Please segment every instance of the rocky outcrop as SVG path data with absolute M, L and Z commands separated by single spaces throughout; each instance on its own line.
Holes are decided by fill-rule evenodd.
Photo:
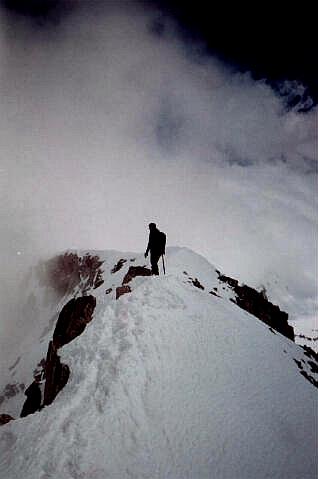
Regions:
M 45 367 L 45 385 L 43 402 L 43 406 L 47 406 L 53 402 L 57 395 L 64 387 L 67 383 L 70 375 L 70 371 L 69 367 L 65 364 L 61 363 L 60 358 L 57 353 L 57 349 L 52 341 L 50 341 L 48 349 Z
M 144 266 L 130 266 L 128 271 L 124 278 L 122 283 L 123 285 L 128 283 L 134 278 L 138 276 L 151 276 L 152 274 L 151 270 L 148 268 Z
M 127 261 L 127 259 L 120 259 L 112 269 L 111 272 L 113 274 L 119 271 L 122 267 Z
M 314 344 L 317 340 L 318 342 L 318 336 L 309 336 L 301 334 L 296 334 L 295 337 L 301 339 L 301 340 L 305 340 L 307 344 L 312 344 L 314 347 Z
M 128 271 L 125 276 L 123 280 L 122 285 L 116 288 L 116 300 L 121 296 L 124 294 L 132 292 L 131 291 L 131 287 L 127 284 L 132 281 L 132 279 L 138 276 L 151 276 L 152 274 L 151 270 L 149 269 L 144 266 L 130 266 Z M 124 260 L 119 260 L 122 261 Z
M 26 390 L 24 394 L 28 397 L 27 398 L 24 404 L 21 412 L 20 417 L 25 417 L 30 414 L 34 413 L 40 409 L 42 400 L 42 396 L 40 387 L 39 383 L 36 379 Z
M 96 255 L 85 254 L 84 256 L 80 256 L 76 253 L 70 252 L 65 252 L 67 253 L 55 257 L 46 263 L 46 282 L 60 294 L 66 294 L 78 287 L 83 294 L 87 294 L 90 290 L 98 288 L 104 282 L 103 277 L 103 272 L 101 268 L 103 261 Z
M 199 278 L 193 278 L 188 275 L 186 271 L 182 272 L 188 277 L 188 283 L 192 284 L 194 286 L 199 289 L 204 290 L 205 288 L 200 282 L 198 279 Z
M 131 289 L 129 285 L 124 285 L 116 288 L 116 300 L 121 296 L 124 294 L 132 292 L 131 291 Z
M 41 372 L 39 376 L 35 376 L 31 385 L 26 389 L 25 394 L 27 398 L 23 406 L 20 417 L 24 417 L 37 411 L 53 402 L 59 392 L 64 388 L 68 381 L 70 374 L 70 370 L 68 365 L 62 363 L 57 352 L 59 348 L 68 343 L 78 336 L 85 330 L 86 326 L 93 318 L 93 314 L 96 304 L 96 298 L 91 295 L 71 299 L 63 308 L 59 315 L 55 330 L 54 329 L 53 339 L 49 343 L 46 359 L 41 362 Z M 42 394 L 40 385 L 41 379 L 44 379 L 44 392 Z
M 304 353 L 305 358 L 304 358 L 299 361 L 294 358 L 294 360 L 303 376 L 316 387 L 318 388 L 318 354 L 309 347 L 307 346 L 302 346 L 305 352 Z
M 85 329 L 87 324 L 92 320 L 92 316 L 96 305 L 96 300 L 94 296 L 90 295 L 71 299 L 63 308 L 59 316 L 53 336 L 53 343 L 55 348 L 57 349 L 73 340 L 73 339 L 81 334 Z
M 197 278 L 190 278 L 191 282 L 193 285 L 194 286 L 202 290 L 204 290 L 205 289 L 203 285 L 201 284 Z
M 239 285 L 238 281 L 232 278 L 219 274 L 219 281 L 226 283 L 232 288 L 236 295 L 235 301 L 238 306 L 255 316 L 266 324 L 293 341 L 295 340 L 294 330 L 288 323 L 288 314 L 280 309 L 277 305 L 272 304 L 267 298 L 263 291 L 259 292 L 249 286 L 243 285 Z
M 0 414 L 0 426 L 4 425 L 13 420 L 15 419 L 10 415 L 6 414 Z
M 96 304 L 96 298 L 91 295 L 71 299 L 63 308 L 59 316 L 53 336 L 53 341 L 50 341 L 44 368 L 45 381 L 44 396 L 42 406 L 46 406 L 52 403 L 57 395 L 66 385 L 70 375 L 70 368 L 65 364 L 61 363 L 57 350 L 77 337 L 85 330 L 86 326 L 93 318 L 93 314 Z

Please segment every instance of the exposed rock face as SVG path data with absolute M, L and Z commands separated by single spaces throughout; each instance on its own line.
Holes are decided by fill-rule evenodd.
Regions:
M 100 285 L 104 283 L 103 276 L 103 272 L 101 268 L 103 263 L 97 255 L 93 256 L 87 253 L 84 257 L 80 258 L 80 266 L 81 286 L 82 293 L 85 294 L 92 288 L 95 289 L 99 287 Z
M 316 377 L 318 373 L 318 354 L 309 347 L 307 346 L 302 346 L 305 352 L 304 351 L 305 358 L 299 361 L 294 358 L 294 360 L 303 376 L 316 387 L 318 388 L 318 381 Z
M 34 381 L 25 392 L 27 399 L 24 404 L 21 414 L 21 418 L 31 414 L 52 403 L 57 395 L 65 386 L 69 378 L 70 372 L 69 367 L 65 364 L 61 363 L 57 350 L 64 345 L 68 343 L 81 334 L 85 329 L 87 324 L 92 320 L 92 316 L 96 305 L 96 300 L 94 296 L 90 295 L 71 299 L 63 308 L 59 316 L 53 336 L 53 341 L 50 341 L 48 348 L 47 355 L 43 368 L 45 380 L 44 396 L 42 401 L 41 390 L 37 381 Z
M 134 278 L 138 276 L 152 276 L 152 271 L 144 266 L 130 266 L 128 271 L 125 276 L 123 280 L 122 285 L 116 288 L 116 299 L 117 299 L 124 294 L 131 292 L 131 287 L 127 284 Z M 112 271 L 113 272 L 118 271 L 122 266 L 126 260 L 120 260 L 115 266 Z M 110 289 L 106 291 L 106 294 L 111 291 Z
M 127 261 L 127 259 L 120 259 L 114 267 L 112 268 L 111 273 L 113 274 L 119 271 L 122 267 Z
M 90 295 L 71 299 L 63 308 L 59 316 L 53 336 L 53 340 L 49 343 L 46 360 L 42 366 L 42 370 L 45 380 L 43 399 L 37 379 L 30 385 L 25 392 L 27 398 L 21 412 L 21 418 L 31 414 L 52 403 L 57 395 L 66 385 L 70 375 L 70 368 L 65 364 L 61 363 L 60 358 L 57 352 L 59 348 L 68 343 L 81 334 L 85 329 L 87 324 L 92 320 L 92 316 L 96 305 L 96 300 L 94 296 Z
M 12 420 L 13 420 L 15 419 L 11 416 L 7 414 L 0 414 L 0 426 L 4 425 L 5 424 L 6 424 Z
M 190 278 L 193 285 L 198 288 L 203 290 L 205 289 L 203 285 L 201 284 L 197 278 L 193 279 L 194 278 Z
M 128 271 L 123 280 L 123 285 L 129 283 L 131 280 L 137 276 L 151 276 L 152 274 L 151 270 L 150 269 L 145 267 L 146 266 L 130 266 Z
M 210 293 L 208 294 L 211 294 L 217 297 L 221 297 L 213 290 L 212 290 L 208 292 Z
M 124 294 L 132 292 L 131 291 L 131 289 L 129 285 L 122 285 L 124 286 L 117 287 L 116 290 L 116 300 L 121 296 Z
M 188 283 L 191 284 L 199 289 L 204 290 L 205 290 L 205 288 L 200 282 L 198 279 L 199 278 L 193 278 L 185 271 L 183 271 L 183 274 L 187 276 L 188 280 Z
M 41 394 L 41 390 L 38 382 L 34 381 L 26 390 L 24 394 L 28 397 L 27 398 L 24 404 L 21 412 L 20 417 L 25 417 L 30 414 L 32 414 L 40 409 L 41 405 L 42 396 Z
M 57 350 L 52 341 L 50 341 L 47 354 L 45 369 L 45 379 L 46 377 L 44 393 L 43 406 L 51 404 L 54 400 L 57 395 L 64 387 L 67 383 L 70 373 L 69 367 L 65 364 L 61 363 L 60 358 L 57 353 Z
M 73 339 L 81 334 L 85 329 L 87 324 L 92 320 L 92 316 L 96 305 L 96 300 L 94 296 L 90 295 L 71 299 L 63 308 L 59 316 L 53 336 L 53 343 L 55 348 L 57 349 L 73 340 Z
M 199 278 L 193 278 L 188 275 L 187 275 L 189 280 L 188 282 L 199 289 L 204 290 L 205 288 L 200 282 L 198 279 Z M 188 273 L 183 273 L 186 274 Z
M 227 284 L 232 288 L 236 295 L 236 304 L 245 310 L 258 318 L 266 324 L 293 341 L 295 338 L 293 328 L 288 323 L 288 313 L 281 311 L 279 307 L 271 303 L 266 297 L 263 292 L 259 292 L 252 288 L 245 285 L 239 285 L 238 281 L 232 278 L 219 274 L 219 280 Z
M 89 290 L 98 288 L 104 282 L 103 277 L 103 271 L 101 267 L 103 263 L 98 256 L 94 256 L 87 254 L 82 257 L 77 255 L 77 253 L 67 252 L 65 254 L 57 256 L 51 260 L 46 264 L 47 274 L 46 282 L 57 291 L 62 294 L 72 291 L 76 287 L 80 287 L 83 294 L 87 294 Z

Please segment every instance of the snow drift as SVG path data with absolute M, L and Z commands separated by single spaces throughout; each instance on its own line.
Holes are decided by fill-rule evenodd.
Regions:
M 34 414 L 6 423 L 0 430 L 0 475 L 7 479 L 100 478 L 205 479 L 315 478 L 317 473 L 316 450 L 317 365 L 311 351 L 305 350 L 239 306 L 235 292 L 229 283 L 222 281 L 221 274 L 202 257 L 185 248 L 170 248 L 167 254 L 168 275 L 159 277 L 133 276 L 126 280 L 130 266 L 142 268 L 146 266 L 143 256 L 113 252 L 90 252 L 100 258 L 103 272 L 85 283 L 85 295 L 93 295 L 96 300 L 94 315 L 81 334 L 59 348 L 58 354 L 70 370 L 69 378 L 52 403 Z M 22 345 L 16 361 L 3 379 L 11 388 L 11 394 L 2 393 L 0 412 L 18 418 L 25 399 L 24 389 L 43 368 L 48 343 L 53 337 L 58 315 L 72 298 L 83 294 L 83 279 L 80 274 L 69 292 L 66 287 L 58 303 L 53 305 L 47 301 L 47 287 L 30 282 L 34 295 L 33 310 L 40 316 L 37 327 Z M 120 296 L 117 291 L 123 284 L 130 284 Z

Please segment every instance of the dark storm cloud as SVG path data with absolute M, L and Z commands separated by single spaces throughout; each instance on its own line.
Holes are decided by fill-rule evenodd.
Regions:
M 60 20 L 65 15 L 71 11 L 75 7 L 78 2 L 75 0 L 1 0 L 0 5 L 9 12 L 29 17 L 42 23 L 56 21 Z
M 154 0 L 153 3 L 178 21 L 181 32 L 185 38 L 199 40 L 203 42 L 207 51 L 227 62 L 240 71 L 250 71 L 255 79 L 265 78 L 279 91 L 279 83 L 284 80 L 296 80 L 304 84 L 307 90 L 304 94 L 307 98 L 312 97 L 317 104 L 318 98 L 318 69 L 315 61 L 316 53 L 316 14 L 313 2 L 306 2 L 299 8 L 285 2 L 208 2 L 204 0 L 198 0 L 194 2 L 185 2 L 177 0 Z

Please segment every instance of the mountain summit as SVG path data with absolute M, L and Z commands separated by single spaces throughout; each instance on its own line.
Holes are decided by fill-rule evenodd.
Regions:
M 263 479 L 314 479 L 317 474 L 316 449 L 317 365 L 315 352 L 293 343 L 294 335 L 286 314 L 268 300 L 264 291 L 258 292 L 221 273 L 200 256 L 185 248 L 169 248 L 167 252 L 167 275 L 149 276 L 149 269 L 144 256 L 111 251 L 69 252 L 53 260 L 39 284 L 34 277 L 29 286 L 33 296 L 32 309 L 38 318 L 38 326 L 22 344 L 16 360 L 2 380 L 3 390 L 0 394 L 0 411 L 4 424 L 0 429 L 0 476 L 7 479 L 56 479 L 129 479 L 134 478 L 169 479 Z M 39 410 L 19 417 L 29 398 L 23 394 L 32 385 L 40 394 Z M 58 300 L 53 305 L 50 297 L 53 289 Z

